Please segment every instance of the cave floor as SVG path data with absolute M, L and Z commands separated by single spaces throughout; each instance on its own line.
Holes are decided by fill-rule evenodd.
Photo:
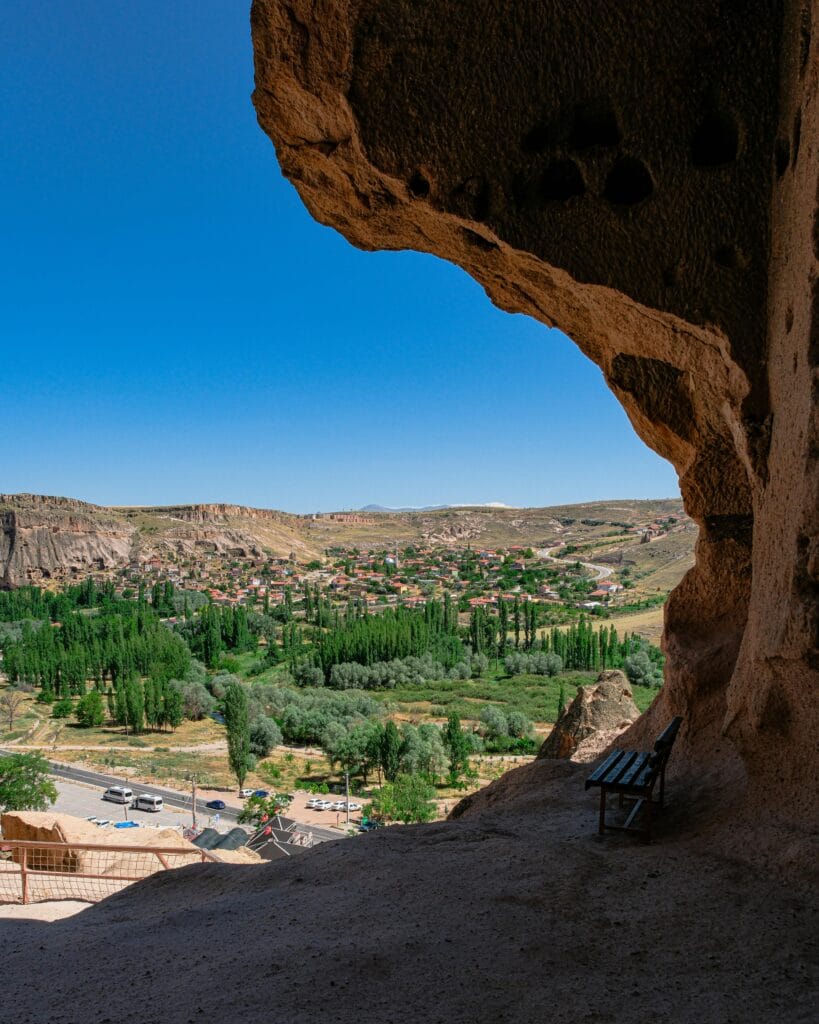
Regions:
M 769 866 L 760 852 L 772 829 L 745 825 L 728 844 L 717 842 L 714 819 L 693 821 L 684 807 L 673 803 L 650 847 L 622 835 L 596 836 L 596 796 L 582 792 L 586 768 L 541 760 L 503 778 L 454 822 L 391 829 L 323 846 L 292 860 L 267 866 L 198 866 L 158 875 L 70 919 L 50 924 L 18 920 L 0 922 L 0 956 L 4 965 L 3 1024 L 79 1024 L 216 1020 L 306 1022 L 616 1022 L 628 1020 L 704 1024 L 815 1020 L 817 985 L 817 887 L 799 872 L 808 850 L 797 835 L 779 865 Z

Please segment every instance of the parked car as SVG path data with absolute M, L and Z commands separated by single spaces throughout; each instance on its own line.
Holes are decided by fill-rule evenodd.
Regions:
M 131 806 L 137 809 L 152 812 L 158 812 L 163 810 L 164 803 L 162 797 L 148 794 L 139 794 L 133 802 Z
M 359 826 L 358 831 L 361 832 L 368 832 L 385 827 L 383 822 L 375 821 L 370 819 Z
M 328 810 L 332 808 L 332 802 L 327 800 L 321 799 L 316 799 L 313 805 L 314 809 L 319 810 Z
M 356 802 L 350 801 L 349 803 L 345 801 L 337 801 L 334 808 L 344 811 L 348 809 L 351 811 L 358 811 L 362 809 L 362 805 Z
M 254 791 L 248 788 L 244 788 L 239 791 L 239 796 L 241 799 L 245 799 L 253 795 L 254 795 Z
M 252 795 L 260 798 L 265 799 L 269 797 L 269 791 L 262 789 L 253 791 Z
M 323 809 L 325 801 L 321 798 L 313 797 L 307 800 L 306 805 L 305 805 L 307 809 Z
M 227 807 L 224 801 L 219 799 L 215 799 L 210 801 L 205 804 L 206 807 L 213 810 L 223 810 Z
M 110 787 L 104 791 L 102 798 L 104 800 L 131 806 L 134 796 L 133 791 L 129 788 L 115 785 Z

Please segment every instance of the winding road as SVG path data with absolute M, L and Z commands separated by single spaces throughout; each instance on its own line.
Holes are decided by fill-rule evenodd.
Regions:
M 614 570 L 611 566 L 607 566 L 580 561 L 580 565 L 589 570 L 594 574 L 594 581 L 599 582 L 607 578 L 612 575 Z M 541 548 L 536 551 L 537 556 L 543 560 L 550 561 L 558 564 L 569 565 L 577 564 L 578 559 L 561 559 L 553 557 L 550 552 L 557 549 Z

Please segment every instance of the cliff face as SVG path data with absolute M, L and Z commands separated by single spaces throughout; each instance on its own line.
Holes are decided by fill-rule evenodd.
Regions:
M 105 510 L 68 499 L 50 499 L 37 496 L 14 496 L 0 495 L 0 586 L 14 587 L 35 579 L 48 579 L 55 575 L 85 575 L 88 571 L 105 569 L 127 564 L 136 532 L 134 527 L 105 514 Z M 16 507 L 8 507 L 12 501 Z
M 631 737 L 644 741 L 675 712 L 687 720 L 680 744 L 688 771 L 750 784 L 748 802 L 802 821 L 816 811 L 819 660 L 819 319 L 817 181 L 819 170 L 819 53 L 809 0 L 744 4 L 707 1 L 612 4 L 514 1 L 503 5 L 419 4 L 406 0 L 254 0 L 252 11 L 258 121 L 275 143 L 279 162 L 314 216 L 363 249 L 419 249 L 456 262 L 477 279 L 499 306 L 559 326 L 598 364 L 643 440 L 677 467 L 686 509 L 701 527 L 697 561 L 668 604 L 666 620 L 667 686 Z
M 133 562 L 144 562 L 155 555 L 194 558 L 204 551 L 247 558 L 264 558 L 270 553 L 281 557 L 293 553 L 310 559 L 317 549 L 305 540 L 307 523 L 286 513 L 227 505 L 198 505 L 167 508 L 111 509 L 67 498 L 20 494 L 0 496 L 0 585 L 7 588 L 59 579 L 83 578 L 90 571 L 121 568 Z

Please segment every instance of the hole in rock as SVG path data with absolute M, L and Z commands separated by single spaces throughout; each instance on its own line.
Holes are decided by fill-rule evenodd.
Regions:
M 634 205 L 648 198 L 654 192 L 654 185 L 650 172 L 643 162 L 633 157 L 624 157 L 616 162 L 607 175 L 603 194 L 611 203 L 619 205 Z
M 412 195 L 419 198 L 423 198 L 428 196 L 430 191 L 430 185 L 427 179 L 418 171 L 415 171 L 409 180 L 408 184 L 408 188 Z
M 716 264 L 722 267 L 730 269 L 736 269 L 739 264 L 739 255 L 735 246 L 728 244 L 717 247 L 714 253 L 714 260 Z
M 576 110 L 569 141 L 571 148 L 578 150 L 582 150 L 594 147 L 613 147 L 619 143 L 621 136 L 616 117 L 610 107 L 606 103 L 582 104 Z
M 532 154 L 536 154 L 543 153 L 549 146 L 552 140 L 551 132 L 549 127 L 546 123 L 542 122 L 532 127 L 523 137 L 521 141 L 521 147 L 523 151 Z
M 793 155 L 792 160 L 794 166 L 797 160 L 801 141 L 801 123 L 802 125 L 801 109 L 797 109 L 794 119 L 793 134 Z
M 732 163 L 737 157 L 739 146 L 739 130 L 734 116 L 722 111 L 710 111 L 697 130 L 692 141 L 691 153 L 694 165 L 700 167 L 716 167 Z
M 785 327 L 786 333 L 790 333 L 792 329 L 794 321 L 794 315 L 792 307 L 789 307 L 787 310 L 785 320 Z
M 570 159 L 556 161 L 549 166 L 542 176 L 540 184 L 540 193 L 543 199 L 550 201 L 566 201 L 574 197 L 581 196 L 585 193 L 586 189 L 582 174 L 577 164 Z
M 777 177 L 781 179 L 785 173 L 790 162 L 790 149 L 788 141 L 782 138 L 776 139 L 775 150 L 775 164 Z
M 498 250 L 499 246 L 494 242 L 486 238 L 477 232 L 467 228 L 463 228 L 462 233 L 466 242 L 475 248 L 488 252 Z
M 810 52 L 810 46 L 812 26 L 812 0 L 805 0 L 801 11 L 800 26 L 800 41 L 799 52 L 800 74 L 804 74 L 806 69 Z

